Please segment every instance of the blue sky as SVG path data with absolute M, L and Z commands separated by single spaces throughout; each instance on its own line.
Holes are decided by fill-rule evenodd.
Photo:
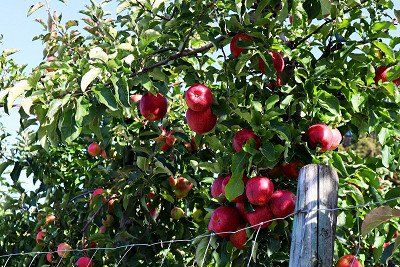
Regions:
M 42 26 L 38 23 L 34 22 L 34 18 L 43 18 L 46 22 L 47 18 L 45 7 L 27 18 L 27 11 L 31 5 L 39 2 L 39 0 L 0 0 L 0 8 L 1 12 L 0 21 L 0 32 L 4 37 L 3 44 L 0 44 L 0 51 L 6 48 L 15 48 L 21 51 L 13 56 L 18 63 L 25 64 L 32 67 L 38 64 L 42 59 L 42 45 L 40 41 L 32 42 L 32 38 L 36 35 L 42 33 Z M 90 0 L 67 0 L 65 5 L 57 0 L 47 0 L 50 4 L 51 10 L 56 10 L 63 15 L 63 21 L 74 19 L 79 20 L 83 15 L 79 13 Z M 9 116 L 0 112 L 0 122 L 12 133 L 17 131 L 19 126 L 18 120 L 18 114 L 14 109 Z M 106 8 L 114 15 L 116 8 L 116 3 Z M 395 9 L 400 9 L 400 0 L 395 0 Z M 393 35 L 400 36 L 400 31 L 398 30 L 393 32 Z M 32 188 L 28 181 L 27 187 Z M 46 0 L 40 0 L 43 2 Z

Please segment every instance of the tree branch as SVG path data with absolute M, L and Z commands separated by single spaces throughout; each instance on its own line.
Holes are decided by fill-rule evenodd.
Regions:
M 293 49 L 297 48 L 298 46 L 306 41 L 312 36 L 317 33 L 320 32 L 323 27 L 328 24 L 334 21 L 335 20 L 331 18 L 329 19 L 328 19 L 322 24 L 313 31 L 297 42 L 293 45 Z M 347 9 L 343 11 L 344 14 L 348 13 L 353 10 L 360 7 L 365 3 L 369 1 L 370 0 L 362 0 L 360 3 L 353 7 Z
M 195 55 L 198 53 L 206 52 L 212 48 L 214 44 L 211 42 L 207 44 L 198 48 L 192 49 L 186 49 L 181 52 L 179 52 L 170 56 L 163 60 L 157 62 L 152 65 L 145 67 L 138 71 L 133 73 L 132 76 L 136 76 L 140 74 L 146 73 L 151 70 L 158 67 L 168 64 L 168 63 L 177 59 L 189 56 Z M 215 43 L 218 43 L 222 41 L 227 37 L 224 36 L 220 36 L 215 39 Z

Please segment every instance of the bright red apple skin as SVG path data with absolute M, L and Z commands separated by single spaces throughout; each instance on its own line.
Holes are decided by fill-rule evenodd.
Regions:
M 94 266 L 92 261 L 91 258 L 87 257 L 81 257 L 77 260 L 76 265 L 78 267 L 92 267 Z
M 41 231 L 38 232 L 35 239 L 37 244 L 41 243 L 43 240 L 46 234 L 45 232 L 41 230 Z
M 292 192 L 285 190 L 276 190 L 272 195 L 269 202 L 269 205 L 274 216 L 274 217 L 279 218 L 283 218 L 293 213 L 295 208 L 296 198 L 296 197 Z
M 397 78 L 397 79 L 392 82 L 397 86 L 400 86 L 400 78 Z
M 210 89 L 206 86 L 202 84 L 194 84 L 186 91 L 185 95 L 185 99 L 187 104 L 189 108 L 195 111 L 203 111 L 210 107 L 212 107 L 211 106 L 213 102 L 213 95 Z
M 361 263 L 358 260 L 354 255 L 346 255 L 342 257 L 341 257 L 338 262 L 337 261 L 336 267 L 362 267 Z
M 332 130 L 333 139 L 332 144 L 329 150 L 334 150 L 338 148 L 342 140 L 342 135 L 338 129 L 336 128 Z
M 234 247 L 241 250 L 245 249 L 245 244 L 247 240 L 247 235 L 246 230 L 241 230 L 237 232 L 230 235 L 229 237 L 230 241 Z M 242 229 L 245 228 L 245 225 L 243 225 L 238 229 Z
M 223 197 L 224 193 L 223 192 L 222 184 L 225 178 L 224 176 L 220 176 L 214 180 L 212 185 L 211 188 L 211 196 L 214 198 L 218 199 L 222 197 Z
M 88 152 L 91 156 L 95 157 L 100 155 L 102 151 L 102 148 L 95 142 L 91 143 L 88 147 Z
M 231 177 L 231 175 L 229 175 L 225 177 L 222 183 L 222 192 L 225 196 L 225 187 L 228 183 Z M 243 194 L 230 201 L 235 203 L 239 202 L 243 202 L 247 199 L 246 198 L 245 194 Z M 248 181 L 248 178 L 245 176 L 244 175 L 242 179 L 243 181 L 245 187 Z
M 247 182 L 246 187 L 246 194 L 247 198 L 251 204 L 256 205 L 263 205 L 267 204 L 267 203 L 271 197 L 274 191 L 274 186 L 272 182 L 269 178 L 265 177 L 258 176 L 252 178 Z
M 242 224 L 241 216 L 236 208 L 227 206 L 221 206 L 214 210 L 211 216 L 208 226 L 208 230 L 215 232 L 218 236 L 223 237 L 227 237 L 231 234 L 224 232 L 232 232 L 237 230 Z
M 262 230 L 263 229 L 268 228 L 272 222 L 271 220 L 273 219 L 273 215 L 268 205 L 264 205 L 266 206 L 258 206 L 254 207 L 254 211 L 246 213 L 246 218 L 249 223 L 253 228 L 254 229 L 258 229 L 260 226 Z
M 284 164 L 281 166 L 281 170 L 285 176 L 289 178 L 294 180 L 298 178 L 299 174 L 299 169 L 305 165 L 302 162 L 298 161 L 294 161 L 289 163 Z
M 206 133 L 210 131 L 215 127 L 217 120 L 217 118 L 213 113 L 211 108 L 209 108 L 203 111 L 196 111 L 189 109 L 187 110 L 186 115 L 186 119 L 190 129 L 198 134 L 202 134 Z
M 269 51 L 268 53 L 272 58 L 273 64 L 275 69 L 278 74 L 282 73 L 285 67 L 285 64 L 283 56 L 278 52 L 274 51 Z M 259 58 L 258 63 L 259 68 L 261 72 L 265 74 L 266 72 L 265 63 L 262 58 Z
M 231 53 L 235 59 L 236 58 L 244 51 L 244 48 L 238 46 L 238 41 L 249 41 L 252 39 L 251 36 L 248 35 L 244 33 L 237 33 L 232 39 L 230 43 L 230 47 Z
M 67 258 L 69 254 L 72 249 L 70 245 L 66 243 L 60 243 L 57 248 L 57 254 L 62 258 Z
M 318 146 L 320 146 L 320 151 L 323 152 L 329 150 L 332 145 L 333 141 L 333 135 L 331 130 L 327 125 L 323 124 L 317 124 L 310 126 L 306 133 L 306 137 L 308 141 L 310 148 L 314 149 Z
M 159 93 L 156 95 L 154 95 L 150 93 L 146 93 L 141 98 L 139 106 L 140 112 L 147 120 L 152 121 L 157 121 L 163 118 L 165 115 L 167 111 L 168 104 L 167 100 L 163 95 Z
M 376 69 L 374 80 L 377 85 L 380 82 L 378 81 L 386 82 L 387 80 L 387 72 L 389 68 L 386 66 L 381 66 Z
M 242 129 L 235 134 L 233 138 L 233 142 L 232 142 L 234 150 L 237 152 L 241 151 L 243 146 L 249 139 L 254 139 L 256 147 L 257 148 L 259 148 L 261 144 L 261 140 L 252 130 L 248 129 Z
M 52 263 L 53 259 L 53 257 L 52 252 L 51 254 L 50 252 L 46 254 L 46 258 L 47 262 Z

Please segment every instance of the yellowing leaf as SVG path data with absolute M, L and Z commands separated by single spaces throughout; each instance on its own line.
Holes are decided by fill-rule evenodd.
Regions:
M 92 68 L 94 69 L 90 69 L 82 78 L 81 83 L 81 89 L 83 92 L 86 91 L 87 87 L 93 82 L 93 80 L 97 78 L 101 72 L 101 69 L 97 68 Z

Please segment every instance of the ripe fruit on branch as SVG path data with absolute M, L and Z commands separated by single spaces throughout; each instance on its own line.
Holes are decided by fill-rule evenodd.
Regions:
M 171 211 L 171 217 L 172 219 L 177 220 L 181 219 L 185 214 L 185 213 L 182 209 L 178 207 L 174 207 Z
M 245 203 L 243 202 L 237 202 L 235 205 L 237 210 L 244 220 L 247 220 L 246 215 L 247 212 L 246 211 Z
M 47 215 L 45 220 L 45 224 L 47 225 L 55 221 L 56 219 L 55 215 L 51 214 L 49 215 Z
M 230 181 L 231 177 L 231 175 L 229 175 L 225 177 L 222 183 L 222 192 L 225 196 L 225 188 L 229 181 Z M 243 194 L 237 197 L 230 202 L 244 202 L 246 199 L 246 197 L 244 193 Z M 246 186 L 248 179 L 246 176 L 243 176 L 242 181 L 243 179 L 244 186 Z
M 341 257 L 338 262 L 337 261 L 336 267 L 362 267 L 361 263 L 358 260 L 354 255 L 346 255 L 342 257 Z
M 282 73 L 285 67 L 285 64 L 283 56 L 278 52 L 274 51 L 269 51 L 268 53 L 272 58 L 273 63 L 275 70 L 278 74 Z M 259 58 L 258 63 L 259 68 L 261 72 L 265 74 L 266 72 L 266 66 L 264 60 L 261 58 Z
M 152 121 L 156 121 L 162 119 L 165 115 L 167 111 L 168 104 L 167 100 L 162 94 L 158 93 L 154 95 L 150 93 L 145 93 L 142 97 L 140 101 L 140 105 L 139 106 L 140 112 L 147 120 Z
M 217 117 L 213 114 L 213 112 L 211 108 L 209 108 L 203 111 L 196 111 L 189 109 L 187 110 L 186 115 L 186 119 L 190 129 L 198 134 L 203 134 L 208 132 L 212 130 L 215 126 L 217 121 Z
M 276 218 L 283 218 L 293 213 L 295 208 L 296 197 L 292 192 L 285 190 L 278 190 L 273 193 L 269 202 L 269 205 L 273 214 Z
M 246 218 L 249 223 L 253 228 L 254 229 L 258 229 L 260 226 L 262 230 L 263 229 L 267 228 L 272 222 L 269 221 L 273 219 L 273 215 L 268 205 L 264 205 L 266 206 L 255 206 L 253 212 L 247 212 L 246 214 Z
M 91 258 L 87 257 L 81 257 L 77 260 L 76 265 L 78 267 L 92 267 L 94 266 L 92 261 Z
M 341 135 L 340 131 L 336 128 L 332 130 L 333 139 L 332 140 L 332 144 L 329 150 L 334 150 L 338 148 L 342 140 L 342 133 Z
M 100 155 L 102 151 L 102 149 L 98 143 L 94 142 L 92 143 L 88 146 L 88 152 L 91 156 L 95 157 Z
M 104 191 L 102 188 L 98 188 L 94 190 L 90 199 L 90 204 L 92 204 L 94 199 L 98 197 L 102 197 L 102 195 Z M 106 200 L 103 196 L 102 201 L 104 204 L 106 201 Z
M 72 249 L 70 245 L 66 243 L 60 243 L 57 248 L 57 254 L 62 258 L 67 258 L 69 254 Z
M 182 191 L 184 192 L 188 192 L 192 189 L 193 185 L 189 180 L 183 177 L 179 177 L 177 180 L 176 187 L 177 189 Z
M 232 245 L 238 249 L 242 250 L 245 249 L 245 244 L 247 240 L 247 235 L 246 230 L 239 230 L 238 232 L 231 234 L 229 238 Z M 243 225 L 238 229 L 242 229 L 245 228 L 245 225 Z
M 52 253 L 48 252 L 46 255 L 46 258 L 47 262 L 52 263 L 53 259 L 53 257 Z
M 177 179 L 176 179 L 172 176 L 170 176 L 168 180 L 171 187 L 175 187 L 177 183 Z
M 42 242 L 46 234 L 46 232 L 45 232 L 41 230 L 41 231 L 38 232 L 35 239 L 37 244 L 38 244 Z
M 299 175 L 299 169 L 305 165 L 302 162 L 298 161 L 294 161 L 289 163 L 284 164 L 281 166 L 281 170 L 285 176 L 286 176 L 290 179 L 297 179 Z
M 230 43 L 230 51 L 234 58 L 237 58 L 244 50 L 244 48 L 239 46 L 238 43 L 238 41 L 249 41 L 252 39 L 251 36 L 248 35 L 244 33 L 237 33 L 232 39 Z
M 390 69 L 386 66 L 381 66 L 376 69 L 374 80 L 377 85 L 380 82 L 378 81 L 386 82 L 387 80 L 387 71 Z
M 236 152 L 237 152 L 241 151 L 243 147 L 249 139 L 253 139 L 255 142 L 256 148 L 259 148 L 261 144 L 261 140 L 252 130 L 248 129 L 242 129 L 235 134 L 233 138 L 233 147 Z
M 223 186 L 223 182 L 225 178 L 224 176 L 220 176 L 214 180 L 212 185 L 211 188 L 211 195 L 213 198 L 220 199 L 224 198 Z
M 213 102 L 213 96 L 211 90 L 206 86 L 202 84 L 194 84 L 186 91 L 185 95 L 185 99 L 187 104 L 189 108 L 195 111 L 203 111 L 210 107 L 212 107 L 211 106 Z
M 107 229 L 104 225 L 99 228 L 99 233 L 104 234 L 107 230 Z
M 246 188 L 246 194 L 247 198 L 251 204 L 256 205 L 263 205 L 267 204 L 267 203 L 271 197 L 274 191 L 274 186 L 272 182 L 269 178 L 265 177 L 264 177 L 259 176 L 251 178 L 247 183 Z
M 242 223 L 241 217 L 239 213 L 236 208 L 227 206 L 221 206 L 214 210 L 211 216 L 208 226 L 208 230 L 215 232 L 218 236 L 223 237 L 227 237 L 231 234 L 224 232 L 232 232 L 237 230 Z
M 327 125 L 323 124 L 316 124 L 311 126 L 310 126 L 306 133 L 306 138 L 308 142 L 310 148 L 315 149 L 318 145 L 320 148 L 320 152 L 324 152 L 330 149 L 333 143 L 333 135 L 331 130 Z

